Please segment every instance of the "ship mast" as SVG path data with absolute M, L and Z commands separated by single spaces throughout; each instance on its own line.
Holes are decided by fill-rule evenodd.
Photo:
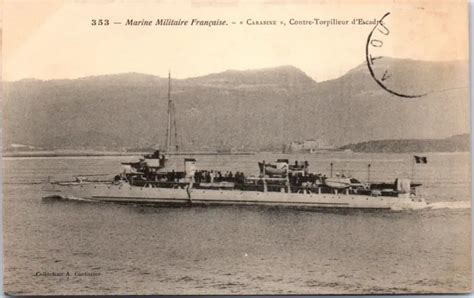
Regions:
M 168 77 L 168 118 L 166 136 L 166 152 L 170 152 L 172 147 L 171 143 L 172 141 L 172 130 L 174 130 L 174 141 L 175 145 L 173 146 L 176 151 L 178 150 L 177 139 L 176 119 L 175 116 L 175 108 L 174 103 L 171 98 L 171 75 L 169 70 Z
M 170 152 L 171 134 L 171 107 L 172 103 L 170 94 L 171 90 L 170 91 L 171 85 L 171 77 L 170 72 L 169 70 L 168 81 L 168 108 L 167 112 L 168 116 L 167 128 L 166 135 L 166 152 Z

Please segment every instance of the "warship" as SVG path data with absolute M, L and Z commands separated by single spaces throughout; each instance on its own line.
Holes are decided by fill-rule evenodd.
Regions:
M 184 172 L 169 168 L 167 155 L 173 150 L 178 151 L 174 101 L 171 97 L 171 78 L 169 74 L 168 79 L 168 117 L 166 135 L 166 152 L 157 151 L 146 155 L 134 162 L 122 163 L 122 171 L 112 179 L 101 181 L 78 177 L 73 181 L 49 181 L 44 189 L 43 200 L 77 200 L 95 202 L 107 202 L 172 206 L 246 205 L 306 208 L 318 208 L 390 209 L 395 210 L 430 208 L 425 200 L 416 193 L 420 184 L 412 183 L 409 179 L 399 178 L 387 183 L 363 183 L 356 179 L 342 175 L 328 176 L 310 172 L 308 161 L 290 163 L 288 159 L 279 159 L 273 164 L 263 161 L 258 163 L 259 174 L 249 176 L 240 172 L 227 172 L 223 174 L 219 171 L 199 168 L 196 158 L 183 158 Z M 170 142 L 174 131 L 175 144 L 173 149 Z

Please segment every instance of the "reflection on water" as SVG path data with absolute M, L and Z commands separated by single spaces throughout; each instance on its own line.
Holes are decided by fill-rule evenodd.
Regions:
M 436 210 L 392 212 L 343 211 L 335 212 L 314 212 L 262 207 L 168 208 L 97 203 L 57 202 L 41 202 L 41 184 L 30 183 L 46 181 L 49 175 L 53 180 L 70 179 L 75 175 L 94 173 L 112 176 L 120 170 L 120 161 L 129 161 L 131 157 L 97 158 L 10 159 L 4 160 L 5 282 L 6 292 L 13 294 L 120 294 L 194 294 L 311 293 L 315 294 L 356 293 L 458 292 L 470 290 L 470 174 L 468 154 L 429 155 L 429 164 L 416 167 L 415 179 L 425 184 L 422 190 L 428 202 L 435 204 Z M 410 155 L 325 154 L 297 156 L 298 160 L 308 160 L 314 172 L 329 173 L 329 162 L 334 162 L 335 170 L 348 173 L 365 180 L 367 176 L 367 163 L 371 163 L 371 179 L 379 181 L 412 176 Z M 252 156 L 198 156 L 198 165 L 219 170 L 243 171 L 249 174 L 258 172 L 256 161 L 265 159 L 270 162 L 282 156 L 269 154 Z M 70 276 L 34 276 L 38 272 L 70 272 Z M 177 168 L 182 167 L 182 156 L 173 160 Z M 83 276 L 74 276 L 75 272 L 90 274 Z

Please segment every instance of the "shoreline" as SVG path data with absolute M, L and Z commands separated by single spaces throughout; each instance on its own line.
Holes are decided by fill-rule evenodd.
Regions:
M 132 156 L 142 156 L 146 154 L 150 154 L 152 152 L 130 152 L 108 151 L 83 151 L 85 152 L 69 151 L 28 151 L 24 152 L 2 152 L 2 158 L 43 158 L 66 157 L 104 157 L 125 156 L 123 157 Z M 188 152 L 171 152 L 166 154 L 169 156 L 194 156 L 198 155 L 203 156 L 208 155 L 221 156 L 225 155 L 226 156 L 235 155 L 239 156 L 244 155 L 254 155 L 264 153 L 268 154 L 299 155 L 304 154 L 315 155 L 329 153 L 346 153 L 342 151 L 311 153 L 292 153 L 270 152 L 255 152 L 251 151 L 245 152 L 228 152 L 206 151 L 190 151 Z M 392 152 L 350 152 L 355 155 L 360 154 L 400 154 L 404 155 L 419 154 L 434 154 L 438 155 L 455 154 L 469 154 L 469 151 L 455 151 L 451 152 L 408 152 L 404 153 Z
M 47 157 L 97 157 L 120 156 L 142 156 L 146 154 L 150 154 L 152 152 L 127 152 L 105 151 L 87 151 L 83 152 L 69 151 L 65 152 L 61 151 L 28 151 L 26 152 L 3 152 L 2 155 L 3 158 L 16 158 Z M 193 151 L 189 152 L 171 152 L 166 154 L 170 156 L 175 155 L 253 155 L 257 152 L 224 152 L 208 151 L 210 152 L 202 151 Z

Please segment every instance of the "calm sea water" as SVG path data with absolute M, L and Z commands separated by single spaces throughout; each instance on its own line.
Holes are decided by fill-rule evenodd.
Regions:
M 470 156 L 466 154 L 429 154 L 427 165 L 416 165 L 413 179 L 424 184 L 421 190 L 426 200 L 434 205 L 434 210 L 393 212 L 371 211 L 317 212 L 251 207 L 165 208 L 97 203 L 61 202 L 48 203 L 41 200 L 41 183 L 47 180 L 71 180 L 75 175 L 103 174 L 102 178 L 111 177 L 120 170 L 120 162 L 135 159 L 131 157 L 89 158 L 13 158 L 4 160 L 4 287 L 8 294 L 293 294 L 309 294 L 465 292 L 471 289 Z M 334 171 L 348 174 L 367 181 L 367 163 L 371 164 L 371 182 L 412 176 L 411 155 L 359 154 L 336 153 L 292 156 L 265 154 L 250 156 L 197 156 L 199 166 L 207 169 L 242 171 L 248 174 L 257 174 L 256 160 L 264 160 L 270 162 L 282 157 L 309 161 L 313 172 L 329 173 L 329 163 L 334 162 Z M 172 159 L 178 169 L 182 169 L 182 156 Z M 63 276 L 41 276 L 42 272 L 63 273 Z M 75 276 L 76 271 L 86 276 Z

